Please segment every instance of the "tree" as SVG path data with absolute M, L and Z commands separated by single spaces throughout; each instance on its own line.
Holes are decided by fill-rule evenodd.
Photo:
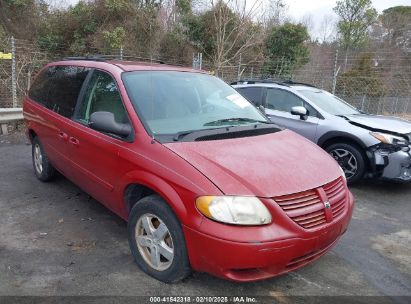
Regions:
M 384 10 L 382 14 L 379 18 L 383 27 L 387 32 L 385 33 L 384 38 L 388 42 L 390 46 L 397 46 L 408 52 L 411 52 L 411 6 L 396 6 Z
M 102 33 L 106 44 L 108 45 L 109 49 L 111 48 L 115 49 L 119 49 L 123 47 L 125 38 L 126 38 L 126 32 L 124 28 L 122 27 L 117 27 L 111 31 L 106 30 Z
M 47 9 L 47 5 L 43 1 L 37 0 L 0 0 L 0 24 L 4 29 L 7 32 L 17 38 L 32 40 L 36 33 L 42 20 L 42 15 Z
M 199 15 L 193 15 L 185 22 L 188 28 L 190 38 L 199 49 L 207 56 L 212 62 L 217 75 L 223 66 L 237 64 L 240 56 L 243 63 L 250 63 L 243 61 L 244 55 L 255 47 L 263 42 L 262 28 L 258 22 L 254 22 L 260 10 L 261 0 L 256 0 L 250 7 L 246 6 L 246 1 L 243 2 L 235 0 L 217 0 L 210 9 Z M 248 57 L 255 59 L 257 54 Z
M 357 65 L 349 71 L 345 72 L 340 76 L 337 84 L 336 91 L 337 95 L 348 96 L 360 96 L 379 97 L 384 95 L 385 93 L 384 85 L 382 79 L 373 63 L 373 56 L 369 53 L 364 53 L 360 58 Z
M 375 22 L 377 15 L 377 11 L 373 8 L 371 0 L 338 0 L 334 9 L 335 13 L 340 17 L 340 19 L 337 25 L 340 36 L 340 42 L 346 51 L 363 46 L 368 41 L 368 28 Z
M 288 19 L 288 7 L 283 0 L 271 0 L 267 2 L 266 3 L 264 8 L 263 6 L 263 10 L 265 10 L 264 19 L 265 17 L 264 25 L 265 23 L 266 28 L 270 28 L 275 25 L 279 25 L 285 23 Z
M 304 25 L 300 24 L 285 23 L 284 25 L 274 26 L 270 29 L 265 42 L 267 58 L 268 59 L 265 65 L 265 70 L 270 74 L 277 74 L 281 76 L 289 75 L 292 71 L 294 69 L 308 62 L 309 58 L 309 54 L 306 42 L 310 39 L 307 29 Z M 279 60 L 281 62 L 281 66 L 277 68 Z M 275 71 L 279 69 L 282 71 Z
M 334 16 L 330 14 L 324 16 L 319 26 L 319 36 L 323 44 L 324 43 L 329 43 L 335 40 L 336 29 L 335 24 Z

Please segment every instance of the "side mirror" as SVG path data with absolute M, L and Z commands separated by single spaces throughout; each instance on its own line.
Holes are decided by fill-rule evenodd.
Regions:
M 299 115 L 301 120 L 306 120 L 307 118 L 308 112 L 306 108 L 302 106 L 296 106 L 291 108 L 291 114 L 294 115 Z
M 114 114 L 110 112 L 99 111 L 91 114 L 89 121 L 89 125 L 92 129 L 103 132 L 114 134 L 124 138 L 129 136 L 131 132 L 131 126 L 128 124 L 117 123 L 115 120 Z

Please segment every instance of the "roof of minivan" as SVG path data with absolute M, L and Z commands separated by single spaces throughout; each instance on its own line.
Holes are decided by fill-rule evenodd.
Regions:
M 202 72 L 204 73 L 206 71 L 201 71 L 193 69 L 188 67 L 168 65 L 169 64 L 155 63 L 145 62 L 131 61 L 109 60 L 111 61 L 106 61 L 119 67 L 125 71 L 129 71 L 150 70 L 163 70 L 174 71 L 195 72 Z
M 116 66 L 124 71 L 148 71 L 152 70 L 157 71 L 178 71 L 185 72 L 208 73 L 203 70 L 197 70 L 190 67 L 176 66 L 160 63 L 156 63 L 141 61 L 134 61 L 112 60 L 86 60 L 82 59 L 82 60 L 71 59 L 69 60 L 64 60 L 51 63 L 49 65 L 61 65 L 59 64 L 68 65 L 76 65 L 83 66 L 85 65 L 91 67 L 93 66 L 98 67 L 102 67 L 105 65 L 112 65 Z

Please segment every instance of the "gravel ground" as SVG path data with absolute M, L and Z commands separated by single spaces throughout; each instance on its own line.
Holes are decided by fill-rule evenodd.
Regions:
M 298 296 L 311 296 L 311 302 L 334 301 L 369 303 L 411 303 L 411 184 L 404 185 L 378 182 L 365 182 L 351 188 L 357 202 L 350 228 L 335 248 L 318 261 L 292 273 L 260 282 L 240 284 L 222 280 L 202 273 L 195 273 L 183 282 L 176 284 L 165 284 L 155 280 L 140 271 L 134 263 L 129 251 L 126 235 L 126 223 L 101 205 L 61 175 L 53 183 L 41 183 L 35 178 L 31 163 L 30 148 L 22 134 L 18 133 L 9 136 L 0 136 L 1 169 L 0 174 L 0 302 L 16 302 L 17 298 L 3 296 L 103 296 L 103 298 L 90 298 L 101 304 L 108 299 L 113 304 L 117 296 L 131 296 L 131 298 L 121 298 L 121 303 L 129 299 L 133 303 L 150 302 L 149 298 L 134 298 L 134 296 L 261 296 L 257 301 L 284 303 L 305 302 L 306 298 L 298 298 Z M 43 304 L 49 298 L 39 298 Z M 59 298 L 59 302 L 64 302 L 64 298 Z

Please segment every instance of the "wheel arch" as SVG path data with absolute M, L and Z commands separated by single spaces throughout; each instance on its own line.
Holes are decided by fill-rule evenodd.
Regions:
M 27 135 L 31 143 L 32 143 L 34 138 L 38 136 L 36 132 L 31 128 L 30 127 L 27 131 Z
M 133 207 L 138 201 L 147 196 L 155 194 L 159 195 L 170 207 L 174 212 L 179 220 L 183 223 L 187 216 L 187 210 L 180 196 L 174 188 L 168 183 L 162 179 L 150 173 L 138 171 L 128 175 L 129 179 L 124 188 L 123 194 L 123 198 L 125 206 L 126 216 L 128 218 L 130 212 Z
M 343 132 L 337 131 L 332 131 L 334 132 L 329 132 L 323 135 L 318 141 L 318 145 L 325 150 L 329 146 L 336 143 L 341 143 L 350 144 L 358 147 L 359 151 L 362 155 L 366 166 L 366 170 L 370 170 L 372 167 L 372 162 L 367 152 L 367 146 L 356 136 L 350 133 Z
M 367 147 L 365 145 L 358 137 L 350 133 L 343 132 L 339 131 L 331 131 L 321 136 L 318 141 L 318 145 L 324 149 L 332 144 L 337 143 L 352 143 L 360 147 L 362 151 L 366 150 Z

